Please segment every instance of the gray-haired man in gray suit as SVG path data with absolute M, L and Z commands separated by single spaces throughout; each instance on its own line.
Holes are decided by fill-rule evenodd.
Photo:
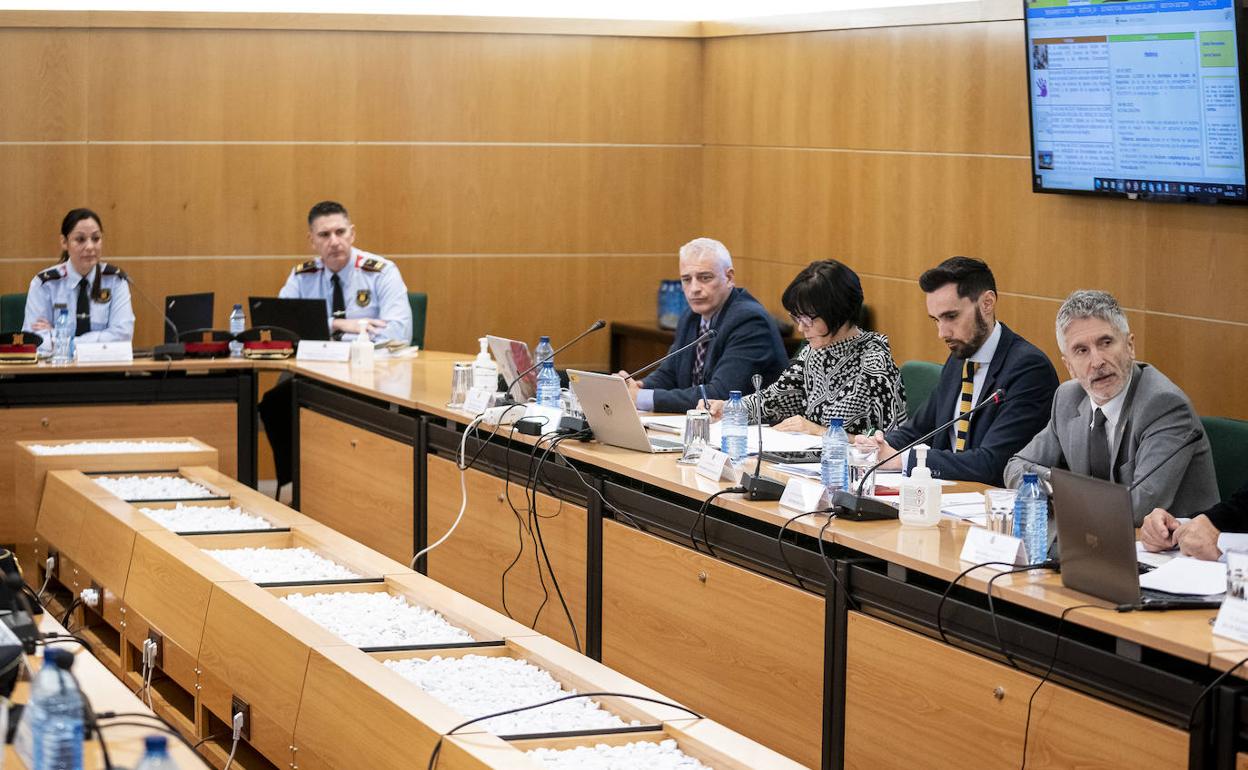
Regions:
M 1179 449 L 1200 427 L 1200 420 L 1184 393 L 1156 368 L 1135 362 L 1134 340 L 1125 315 L 1115 298 L 1104 291 L 1078 290 L 1066 299 L 1056 317 L 1056 334 L 1064 363 L 1073 379 L 1062 384 L 1055 393 L 1049 425 L 1007 463 L 1004 478 L 1007 487 L 1020 485 L 1024 473 L 1035 472 L 1045 476 L 1049 468 L 1058 467 L 1132 486 L 1131 498 L 1136 526 L 1154 507 L 1201 511 L 1218 501 L 1217 488 L 1209 443 L 1204 436 Z

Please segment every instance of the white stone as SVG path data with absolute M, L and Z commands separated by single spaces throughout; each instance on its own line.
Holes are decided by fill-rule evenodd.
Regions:
M 565 689 L 546 671 L 522 659 L 469 654 L 458 658 L 433 657 L 427 660 L 417 658 L 382 661 L 387 667 L 414 683 L 468 719 L 513 708 L 540 703 L 576 692 Z M 590 698 L 575 698 L 540 708 L 493 718 L 474 725 L 500 735 L 509 735 L 627 727 L 623 720 L 607 711 Z
M 239 507 L 222 506 L 190 505 L 179 503 L 173 508 L 139 508 L 140 512 L 167 528 L 176 532 L 199 532 L 273 529 L 273 525 L 263 518 L 245 512 Z
M 539 748 L 525 752 L 548 770 L 712 770 L 706 765 L 681 751 L 674 739 L 666 739 L 659 742 L 641 741 L 620 745 L 599 744 L 563 750 L 547 748 Z
M 85 441 L 65 444 L 53 445 L 34 444 L 27 447 L 32 453 L 39 455 L 74 455 L 140 453 L 168 453 L 200 450 L 202 447 L 192 442 L 185 441 L 171 442 L 147 441 Z
M 281 583 L 311 581 L 358 579 L 362 576 L 306 548 L 262 548 L 204 549 L 210 555 L 247 579 L 257 583 Z
M 207 498 L 217 496 L 213 491 L 202 485 L 179 476 L 122 476 L 118 477 L 98 476 L 93 478 L 95 482 L 113 494 L 127 501 Z
M 382 592 L 339 592 L 337 593 L 293 594 L 283 597 L 282 601 L 353 645 L 361 647 L 391 647 L 415 645 L 465 643 L 475 641 L 468 632 L 451 624 L 440 614 L 427 608 L 409 604 L 404 597 Z

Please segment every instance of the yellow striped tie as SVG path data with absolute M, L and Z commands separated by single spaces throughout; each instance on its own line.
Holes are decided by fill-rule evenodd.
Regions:
M 964 362 L 964 369 L 958 409 L 959 419 L 956 425 L 956 433 L 955 452 L 963 451 L 966 447 L 969 436 L 969 425 L 970 419 L 967 415 L 973 405 L 973 393 L 974 385 L 973 381 L 976 364 L 969 359 Z

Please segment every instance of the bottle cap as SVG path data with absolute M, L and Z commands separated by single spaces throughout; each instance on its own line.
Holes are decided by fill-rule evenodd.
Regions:
M 167 740 L 165 736 L 161 735 L 150 735 L 145 737 L 145 751 L 147 755 L 156 756 L 162 756 L 167 755 Z
M 1032 483 L 1038 483 L 1038 473 L 1024 473 L 1023 478 L 1023 484 Z
M 741 391 L 737 390 L 731 390 L 729 393 L 729 399 L 732 400 L 741 398 Z
M 931 473 L 926 464 L 927 453 L 931 448 L 925 444 L 919 444 L 913 448 L 915 453 L 915 462 L 910 471 L 910 478 L 916 478 L 931 479 Z
M 843 428 L 844 422 L 842 418 L 831 418 L 829 425 L 829 427 Z
M 544 343 L 549 344 L 550 339 L 549 336 L 544 335 L 539 337 L 539 344 L 540 344 Z
M 480 348 L 479 352 L 484 355 L 488 355 L 488 337 L 482 337 L 478 339 Z

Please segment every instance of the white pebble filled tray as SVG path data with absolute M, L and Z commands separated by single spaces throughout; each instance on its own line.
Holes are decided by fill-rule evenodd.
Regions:
M 135 476 L 91 476 L 95 483 L 103 487 L 113 494 L 127 501 L 193 499 L 217 497 L 217 493 L 205 486 L 179 476 L 162 475 L 144 476 Z
M 355 572 L 309 549 L 300 547 L 290 548 L 245 547 L 225 549 L 203 549 L 206 553 L 247 579 L 258 584 L 272 584 L 348 580 L 357 580 L 363 577 Z
M 470 654 L 460 657 L 433 656 L 427 659 L 413 658 L 382 660 L 386 667 L 416 684 L 429 694 L 469 719 L 508 709 L 540 703 L 576 693 L 566 689 L 548 672 L 522 659 L 517 658 Z M 574 698 L 539 708 L 486 720 L 476 725 L 498 735 L 523 735 L 624 728 L 631 725 L 589 698 Z
M 712 770 L 709 766 L 681 751 L 675 740 L 670 738 L 660 741 L 637 741 L 621 745 L 598 744 L 567 749 L 539 748 L 525 752 L 541 766 L 550 770 Z
M 181 533 L 222 532 L 230 532 L 274 529 L 273 524 L 263 518 L 246 512 L 240 507 L 225 505 L 189 505 L 179 502 L 170 507 L 140 507 L 139 511 L 168 529 Z
M 471 644 L 477 642 L 467 631 L 452 624 L 436 611 L 409 603 L 405 597 L 385 592 L 336 592 L 311 594 L 293 593 L 281 597 L 281 601 L 355 646 L 372 649 Z
M 159 441 L 84 441 L 62 444 L 27 444 L 26 448 L 33 454 L 46 456 L 63 455 L 114 454 L 133 453 L 165 453 L 184 452 L 202 450 L 203 446 L 194 442 L 184 441 L 165 442 Z

